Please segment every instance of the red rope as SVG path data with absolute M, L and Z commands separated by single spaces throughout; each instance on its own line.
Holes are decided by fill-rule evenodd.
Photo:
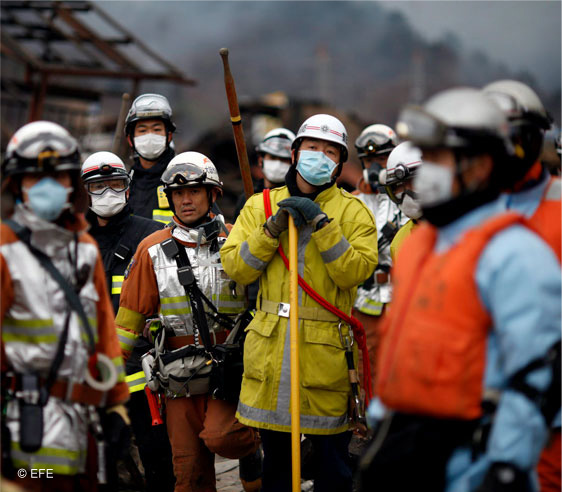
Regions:
M 354 338 L 362 352 L 363 366 L 363 384 L 366 396 L 366 407 L 373 397 L 372 392 L 372 386 L 370 362 L 366 341 L 366 337 L 364 328 L 361 322 L 354 317 L 348 315 L 322 297 L 299 275 L 298 282 L 301 288 L 320 305 L 337 316 L 351 326 L 353 332 Z M 265 188 L 263 193 L 264 201 L 264 208 L 267 220 L 272 214 L 270 200 L 270 190 Z M 289 261 L 280 243 L 278 251 L 287 269 L 289 269 Z

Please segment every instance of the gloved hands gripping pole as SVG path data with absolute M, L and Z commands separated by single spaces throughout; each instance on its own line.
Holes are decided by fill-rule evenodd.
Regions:
M 330 221 L 327 215 L 323 212 L 318 204 L 308 198 L 300 197 L 291 197 L 278 202 L 279 209 L 276 214 L 268 218 L 264 226 L 274 238 L 278 238 L 280 234 L 288 228 L 288 216 L 291 215 L 297 228 L 307 224 L 312 224 L 315 231 L 319 229 Z

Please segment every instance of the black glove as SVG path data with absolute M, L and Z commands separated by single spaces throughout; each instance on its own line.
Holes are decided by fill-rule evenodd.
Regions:
M 277 204 L 280 208 L 280 210 L 286 210 L 294 219 L 296 228 L 312 222 L 315 226 L 315 231 L 326 222 L 329 221 L 326 214 L 321 209 L 318 204 L 308 198 L 300 197 L 291 197 L 281 201 Z
M 490 467 L 484 478 L 482 483 L 476 492 L 530 492 L 532 489 L 529 482 L 528 474 L 524 472 L 512 464 L 500 462 L 494 462 Z
M 102 422 L 104 437 L 110 456 L 108 454 L 108 459 L 124 459 L 129 453 L 131 441 L 131 427 L 124 421 L 122 416 L 117 412 L 109 412 L 104 415 Z
M 284 209 L 279 209 L 275 215 L 269 217 L 264 225 L 264 226 L 274 238 L 278 238 L 280 234 L 288 228 L 288 211 Z

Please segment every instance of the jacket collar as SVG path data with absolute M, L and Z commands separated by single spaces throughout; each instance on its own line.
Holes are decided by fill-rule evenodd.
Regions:
M 68 218 L 65 220 L 63 225 L 42 219 L 35 214 L 22 203 L 16 205 L 12 219 L 21 225 L 28 228 L 31 232 L 31 242 L 39 249 L 51 256 L 55 256 L 56 252 L 61 248 L 65 248 L 76 236 L 85 233 L 88 227 L 88 224 L 83 214 L 67 214 Z

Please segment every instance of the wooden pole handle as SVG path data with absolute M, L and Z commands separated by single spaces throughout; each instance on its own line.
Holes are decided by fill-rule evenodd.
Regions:
M 228 57 L 229 52 L 227 48 L 221 48 L 219 52 L 222 59 L 224 70 L 224 80 L 229 109 L 234 136 L 238 160 L 243 182 L 246 199 L 253 195 L 254 191 L 244 135 L 234 80 L 230 68 Z

